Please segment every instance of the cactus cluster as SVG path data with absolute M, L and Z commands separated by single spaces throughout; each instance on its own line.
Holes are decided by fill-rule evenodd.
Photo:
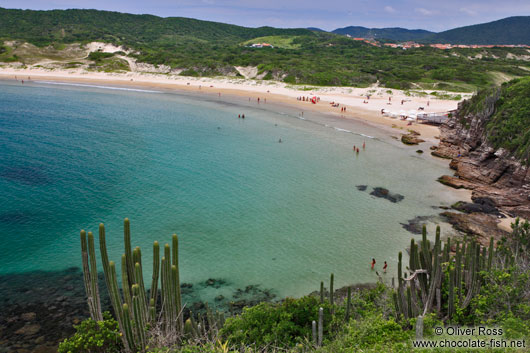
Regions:
M 160 246 L 156 240 L 153 245 L 153 269 L 151 287 L 150 291 L 146 290 L 143 277 L 141 248 L 137 247 L 133 249 L 131 245 L 130 223 L 127 217 L 124 221 L 124 253 L 121 258 L 121 291 L 118 284 L 116 266 L 115 261 L 109 261 L 107 250 L 104 224 L 99 225 L 99 240 L 101 259 L 107 288 L 126 351 L 133 352 L 144 352 L 148 342 L 148 329 L 159 324 L 160 329 L 167 334 L 175 333 L 188 337 L 202 337 L 208 334 L 207 328 L 221 327 L 225 317 L 218 313 L 214 314 L 207 308 L 206 322 L 201 316 L 195 321 L 192 314 L 185 324 L 183 318 L 183 309 L 180 285 L 178 251 L 178 238 L 175 233 L 172 238 L 172 246 L 165 244 L 162 258 L 160 260 Z M 97 279 L 98 278 L 93 234 L 81 230 L 81 244 L 84 279 L 90 312 L 92 319 L 99 321 L 103 319 L 101 308 Z M 161 302 L 158 306 L 159 295 Z
M 481 271 L 490 270 L 494 262 L 495 253 L 493 237 L 491 238 L 489 249 L 472 240 L 465 237 L 462 242 L 458 241 L 453 245 L 449 237 L 444 243 L 440 239 L 440 228 L 437 226 L 434 246 L 427 238 L 426 226 L 423 226 L 422 239 L 418 245 L 413 238 L 411 241 L 408 274 L 403 271 L 403 257 L 400 251 L 398 258 L 398 285 L 393 297 L 397 315 L 402 315 L 406 318 L 422 317 L 434 310 L 444 319 L 451 319 L 455 312 L 457 306 L 463 309 L 469 305 L 472 299 L 479 291 L 482 282 Z M 447 303 L 443 303 L 442 288 L 443 278 L 447 279 Z

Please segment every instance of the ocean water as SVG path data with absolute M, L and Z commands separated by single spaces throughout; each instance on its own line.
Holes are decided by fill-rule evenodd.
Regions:
M 201 287 L 194 295 L 204 301 L 220 294 L 227 295 L 252 283 L 273 291 L 280 297 L 303 295 L 317 289 L 334 272 L 337 286 L 378 280 L 369 265 L 374 256 L 379 269 L 385 259 L 390 264 L 388 278 L 394 273 L 398 252 L 405 249 L 413 235 L 401 227 L 401 223 L 420 215 L 434 215 L 440 212 L 435 206 L 452 204 L 459 197 L 435 180 L 448 171 L 447 163 L 414 152 L 417 148 L 404 146 L 379 130 L 364 124 L 307 112 L 301 120 L 299 112 L 287 107 L 250 103 L 247 98 L 207 96 L 147 90 L 127 90 L 37 82 L 21 84 L 0 81 L 0 274 L 22 273 L 40 270 L 57 271 L 81 264 L 79 233 L 81 229 L 97 231 L 100 221 L 106 224 L 110 258 L 118 262 L 123 251 L 123 217 L 130 217 L 133 245 L 142 247 L 146 279 L 149 275 L 152 241 L 169 242 L 173 233 L 179 234 L 181 281 L 196 284 L 212 278 L 226 280 L 222 288 Z M 401 202 L 395 203 L 369 195 L 372 188 L 379 186 L 404 196 Z M 351 145 L 361 146 L 365 140 L 368 148 L 356 157 Z M 357 190 L 356 185 L 368 185 L 367 191 Z M 236 117 L 244 112 L 245 120 Z

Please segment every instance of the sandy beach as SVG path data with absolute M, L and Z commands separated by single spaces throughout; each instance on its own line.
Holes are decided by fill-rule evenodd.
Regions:
M 289 85 L 279 82 L 226 77 L 220 78 L 200 78 L 175 75 L 136 72 L 118 73 L 93 72 L 84 70 L 50 70 L 38 68 L 19 68 L 5 67 L 0 69 L 0 79 L 11 80 L 43 80 L 92 84 L 123 85 L 146 88 L 193 91 L 212 95 L 227 94 L 248 97 L 257 103 L 259 98 L 261 105 L 270 102 L 288 104 L 302 111 L 316 111 L 343 117 L 347 119 L 360 119 L 371 124 L 402 130 L 413 129 L 421 134 L 423 139 L 435 144 L 439 132 L 438 127 L 414 122 L 410 125 L 406 121 L 382 115 L 381 110 L 396 112 L 416 110 L 422 106 L 424 113 L 444 112 L 455 109 L 459 101 L 437 99 L 427 96 L 412 96 L 403 91 L 377 87 L 360 88 L 340 87 L 315 87 L 307 85 Z M 306 101 L 298 100 L 298 97 L 316 97 L 320 98 L 316 104 Z M 339 107 L 333 107 L 332 103 L 338 103 Z

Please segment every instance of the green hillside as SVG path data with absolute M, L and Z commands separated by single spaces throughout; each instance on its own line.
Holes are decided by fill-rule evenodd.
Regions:
M 312 35 L 311 31 L 304 29 L 279 29 L 270 27 L 252 28 L 247 28 L 234 25 L 177 17 L 163 18 L 151 15 L 137 15 L 115 12 L 92 10 L 63 10 L 41 11 L 6 9 L 0 8 L 0 38 L 7 38 L 24 40 L 37 45 L 46 45 L 56 42 L 70 43 L 102 40 L 122 44 L 134 46 L 145 45 L 173 45 L 186 42 L 187 40 L 213 42 L 219 43 L 236 42 L 269 35 Z
M 427 39 L 432 42 L 459 44 L 481 44 L 485 45 L 492 44 L 530 44 L 530 16 L 517 16 L 515 17 L 510 17 L 492 22 L 457 28 L 438 33 Z
M 42 11 L 0 9 L 0 62 L 21 62 L 28 65 L 34 64 L 41 58 L 60 61 L 60 56 L 64 54 L 64 62 L 69 63 L 89 58 L 71 58 L 71 51 L 70 44 L 100 41 L 121 45 L 133 51 L 128 55 L 137 61 L 157 65 L 165 65 L 173 69 L 183 70 L 180 74 L 191 76 L 241 75 L 235 67 L 257 67 L 260 77 L 298 84 L 366 87 L 375 83 L 391 88 L 408 89 L 434 89 L 456 91 L 472 91 L 498 82 L 503 79 L 530 75 L 530 62 L 525 48 L 457 49 L 446 51 L 426 47 L 408 50 L 372 46 L 334 33 L 312 31 L 307 29 L 249 28 L 226 24 L 183 18 L 162 18 L 150 15 L 137 15 L 95 10 L 64 10 Z M 247 43 L 271 41 L 275 48 L 248 48 Z M 107 65 L 108 70 L 124 68 L 124 65 Z M 38 46 L 29 49 L 25 42 Z M 60 51 L 64 47 L 70 48 L 69 53 Z M 38 53 L 37 57 L 31 57 L 32 53 Z
M 331 32 L 345 35 L 347 34 L 353 37 L 381 39 L 400 41 L 420 41 L 434 34 L 434 32 L 419 29 L 411 30 L 403 28 L 369 28 L 358 26 L 348 26 L 350 27 L 339 28 Z
M 468 101 L 463 102 L 461 109 L 462 118 L 465 119 L 470 116 L 481 114 L 486 111 L 491 111 L 490 115 L 485 118 L 487 119 L 486 128 L 487 138 L 495 148 L 504 148 L 511 152 L 519 158 L 530 164 L 530 78 L 521 78 L 503 84 L 500 88 L 494 87 L 480 91 Z

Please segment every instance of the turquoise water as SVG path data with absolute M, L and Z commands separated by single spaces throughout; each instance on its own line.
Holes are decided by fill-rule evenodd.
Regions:
M 304 121 L 286 107 L 249 103 L 246 98 L 211 97 L 163 92 L 148 92 L 38 83 L 24 84 L 0 82 L 0 273 L 16 273 L 39 270 L 57 270 L 80 265 L 79 229 L 96 231 L 100 221 L 106 224 L 110 258 L 119 260 L 122 250 L 122 223 L 124 216 L 131 219 L 133 244 L 143 248 L 144 263 L 149 264 L 153 240 L 166 243 L 174 232 L 180 236 L 181 275 L 183 282 L 198 283 L 209 278 L 224 278 L 228 285 L 217 290 L 208 287 L 195 295 L 205 300 L 253 284 L 272 289 L 280 296 L 298 296 L 313 291 L 334 272 L 338 285 L 377 280 L 369 265 L 372 257 L 390 264 L 389 272 L 393 274 L 398 252 L 406 247 L 412 235 L 399 225 L 419 215 L 433 215 L 440 212 L 432 207 L 457 201 L 457 196 L 434 180 L 448 171 L 447 164 L 391 139 L 373 127 L 332 117 L 306 113 Z M 357 189 L 360 184 L 385 187 L 406 197 L 400 203 L 393 203 Z M 368 148 L 355 157 L 351 145 L 361 146 L 365 140 Z M 245 120 L 236 118 L 239 113 L 247 115 Z

